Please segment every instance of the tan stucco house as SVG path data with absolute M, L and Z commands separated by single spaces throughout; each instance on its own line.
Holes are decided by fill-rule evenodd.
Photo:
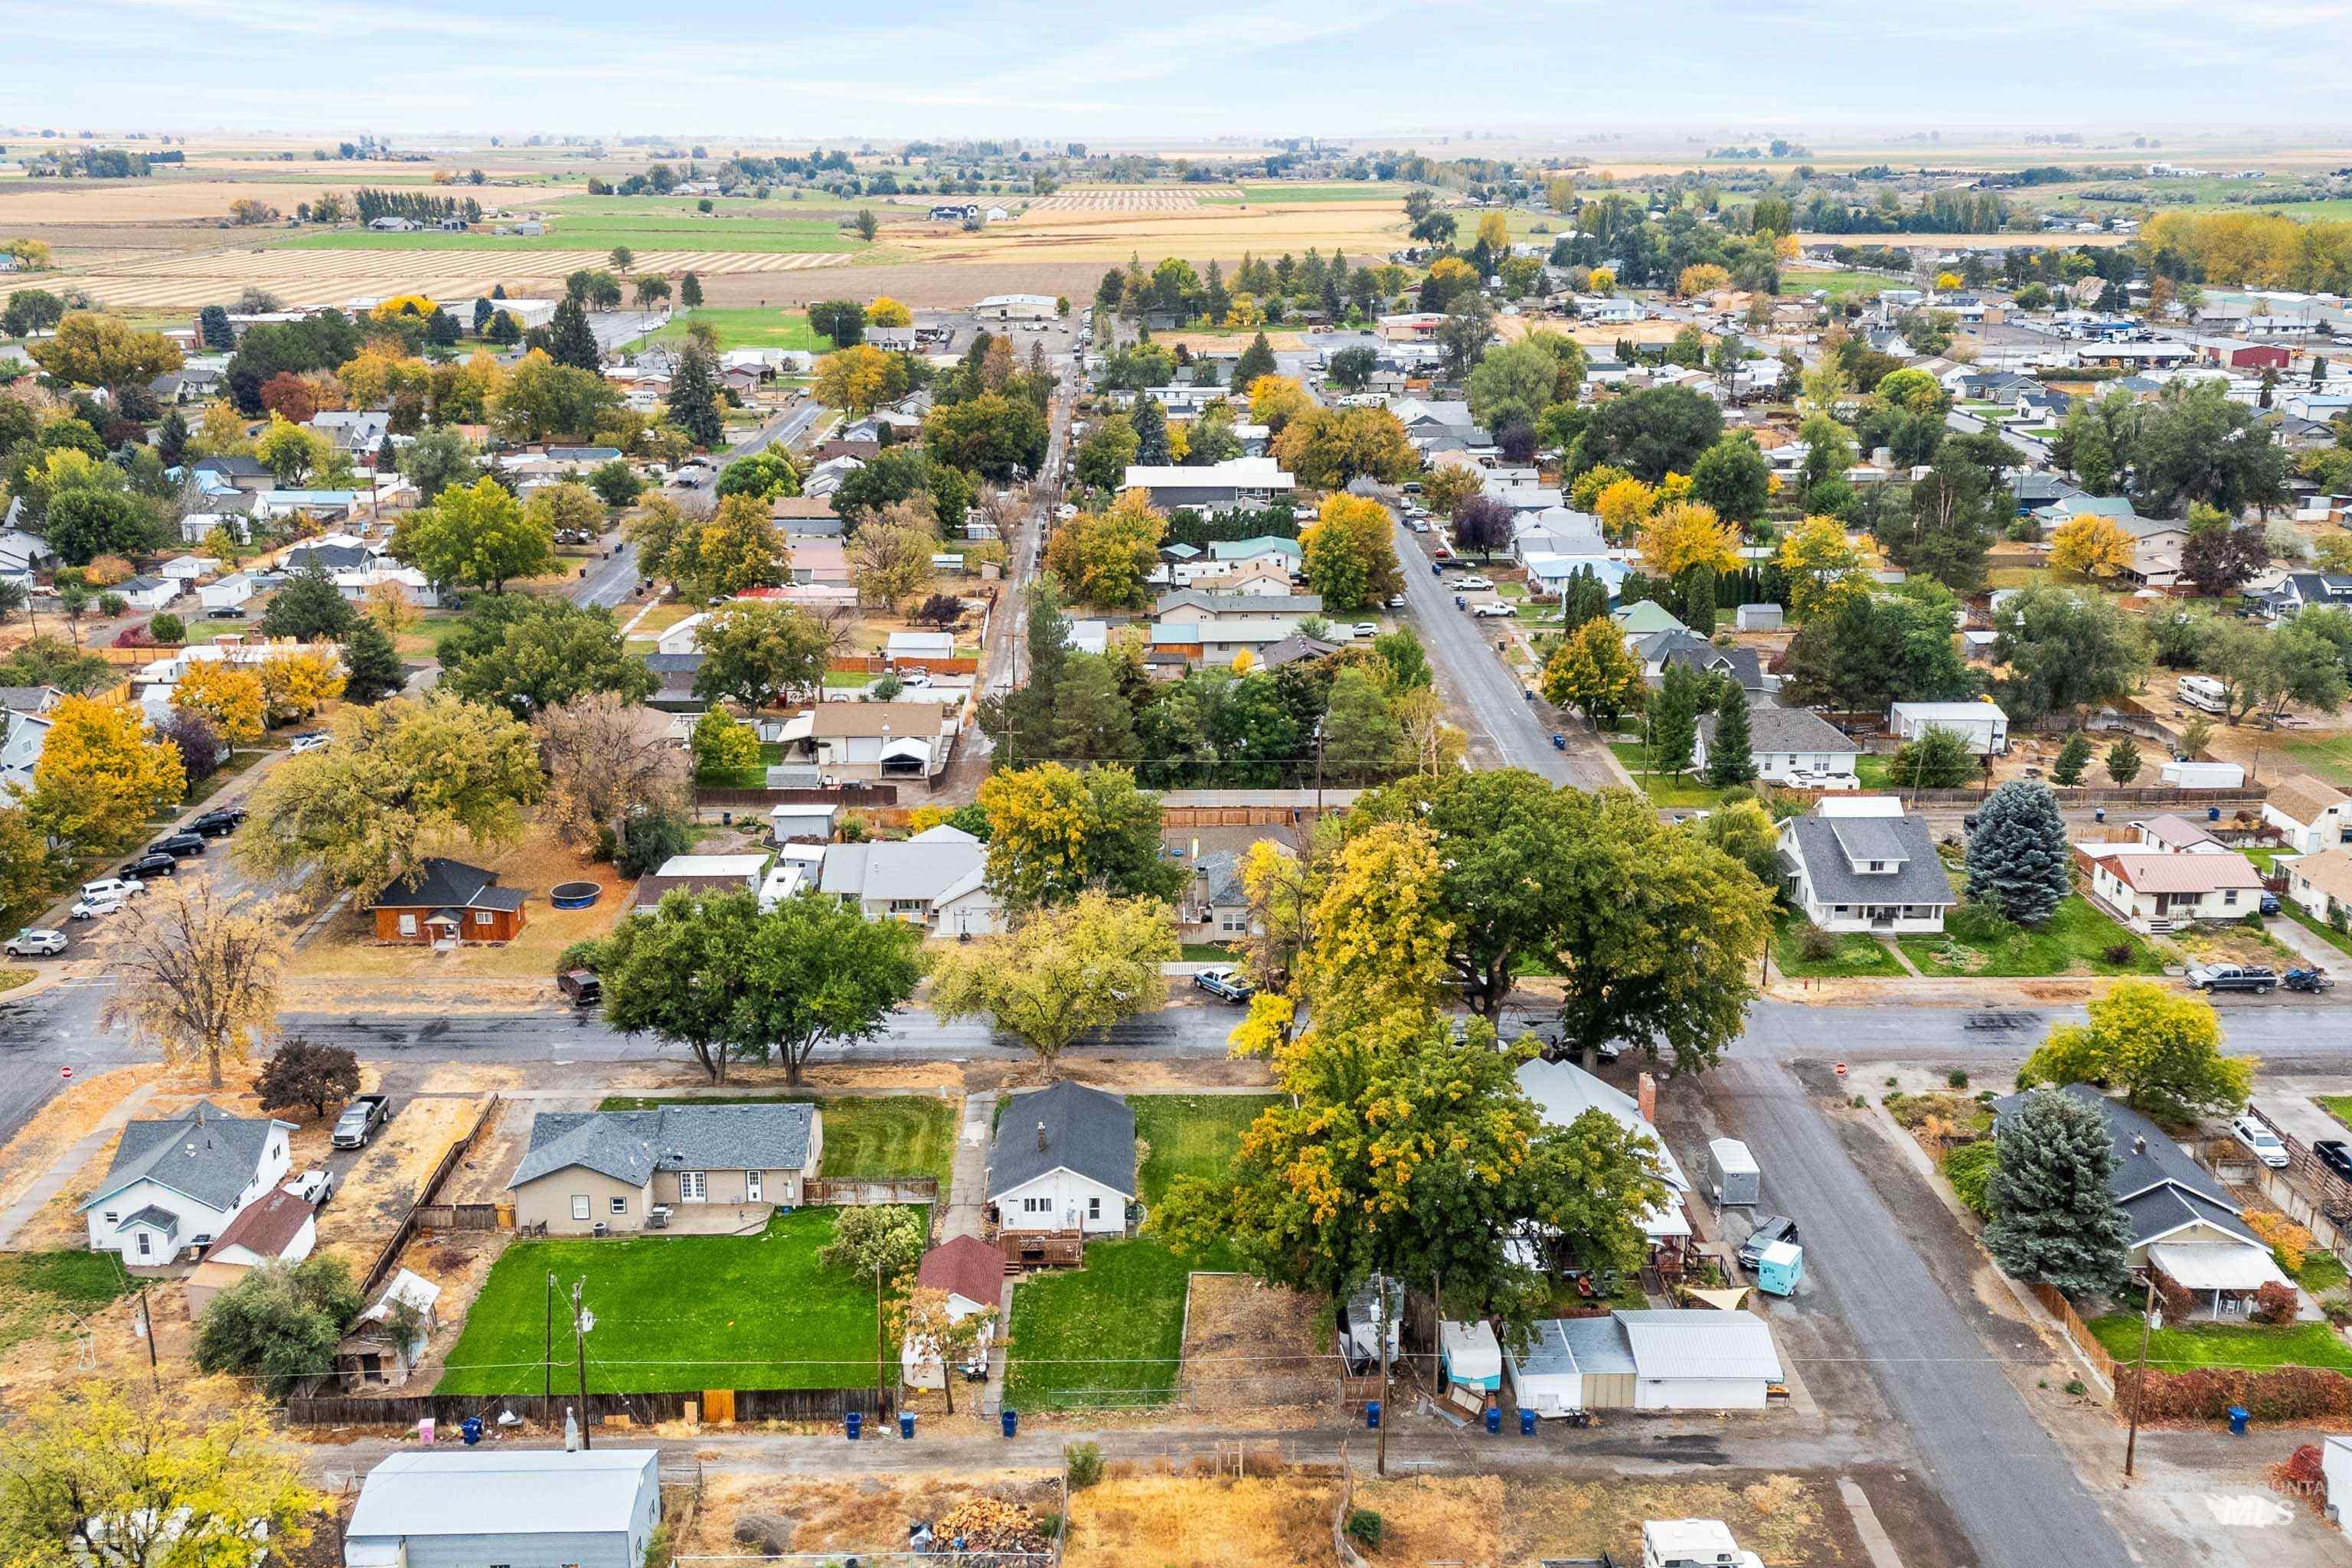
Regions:
M 638 1231 L 657 1205 L 675 1210 L 704 1205 L 798 1206 L 819 1167 L 823 1142 L 821 1115 L 807 1103 L 709 1104 L 683 1103 L 644 1111 L 541 1112 L 533 1123 L 530 1144 L 511 1183 L 518 1225 L 542 1224 L 550 1234 L 592 1234 L 599 1226 L 609 1231 Z

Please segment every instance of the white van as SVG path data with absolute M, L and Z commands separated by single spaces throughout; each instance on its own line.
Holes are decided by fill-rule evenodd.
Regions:
M 2191 707 L 2211 713 L 2226 713 L 2228 709 L 2227 690 L 2222 682 L 2212 678 L 2200 676 L 2183 676 L 2177 682 L 2176 693 L 2179 700 Z

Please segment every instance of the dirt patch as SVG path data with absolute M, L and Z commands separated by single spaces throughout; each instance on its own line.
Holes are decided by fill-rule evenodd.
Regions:
M 140 1088 L 166 1079 L 170 1071 L 159 1064 L 112 1068 L 79 1078 L 42 1105 L 0 1150 L 0 1206 L 13 1201 L 43 1174 L 58 1157 L 98 1127 L 100 1121 Z
M 961 1502 L 983 1497 L 1021 1503 L 1040 1515 L 1060 1510 L 1061 1493 L 1058 1477 L 1032 1470 L 1002 1470 L 946 1477 L 877 1476 L 839 1480 L 770 1476 L 715 1475 L 709 1478 L 691 1530 L 678 1549 L 681 1555 L 742 1555 L 753 1550 L 735 1541 L 735 1526 L 749 1516 L 762 1515 L 787 1522 L 792 1551 L 812 1553 L 902 1550 L 909 1522 L 935 1519 Z
M 436 1327 L 408 1384 L 389 1393 L 404 1395 L 429 1390 L 439 1381 L 448 1353 L 462 1335 L 467 1314 L 488 1274 L 514 1237 L 509 1231 L 445 1233 L 419 1238 L 402 1250 L 398 1264 L 442 1289 L 436 1305 Z
M 1071 1497 L 1070 1539 L 1064 1561 L 1071 1568 L 1125 1568 L 1131 1564 L 1150 1564 L 1154 1568 L 1222 1568 L 1230 1563 L 1248 1563 L 1259 1568 L 1322 1568 L 1332 1562 L 1330 1522 L 1339 1495 L 1337 1477 L 1286 1476 L 1215 1479 L 1151 1477 L 1107 1479 Z
M 507 1185 L 526 1146 L 534 1113 L 530 1104 L 504 1100 L 493 1113 L 492 1121 L 461 1159 L 439 1194 L 440 1201 L 455 1204 L 500 1203 L 508 1198 Z
M 1328 1405 L 1342 1370 L 1329 1345 L 1322 1304 L 1307 1293 L 1269 1286 L 1248 1275 L 1197 1272 L 1189 1279 L 1182 1354 L 1181 1396 L 1191 1409 L 1206 1412 Z
M 1378 1562 L 1416 1564 L 1436 1562 L 1458 1563 L 1464 1568 L 1501 1568 L 1503 1549 L 1501 1523 L 1505 1502 L 1505 1482 L 1497 1476 L 1444 1478 L 1423 1476 L 1359 1485 L 1352 1505 L 1379 1513 L 1385 1531 L 1381 1550 L 1367 1557 Z
M 1838 1568 L 1864 1562 L 1832 1479 L 1780 1474 L 1650 1482 L 1633 1480 L 1507 1479 L 1503 1485 L 1504 1507 L 1498 1511 L 1504 1561 L 1516 1563 L 1559 1557 L 1595 1557 L 1605 1552 L 1622 1561 L 1640 1561 L 1641 1526 L 1647 1520 L 1697 1518 L 1723 1521 L 1743 1549 L 1759 1554 L 1767 1564 L 1810 1568 Z M 1360 1506 L 1380 1506 L 1368 1500 L 1365 1488 L 1359 1491 Z
M 473 1125 L 483 1102 L 478 1095 L 415 1095 L 396 1103 L 394 1116 L 344 1174 L 335 1196 L 320 1213 L 318 1226 L 320 1248 L 342 1255 L 357 1270 L 364 1267 L 416 1200 L 424 1184 L 449 1147 Z

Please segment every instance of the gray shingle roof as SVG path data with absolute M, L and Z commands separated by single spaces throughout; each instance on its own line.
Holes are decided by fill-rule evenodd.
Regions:
M 255 1179 L 270 1139 L 282 1124 L 271 1119 L 237 1118 L 207 1101 L 199 1101 L 179 1116 L 169 1120 L 134 1121 L 126 1125 L 110 1169 L 81 1209 L 86 1210 L 142 1179 L 151 1180 L 217 1211 L 227 1213 Z
M 815 1106 L 800 1103 L 682 1103 L 643 1111 L 588 1112 L 542 1112 L 534 1120 L 530 1145 L 509 1186 L 513 1188 L 576 1164 L 633 1185 L 643 1185 L 656 1170 L 797 1170 L 805 1167 L 815 1127 Z
M 1923 820 L 1908 816 L 1874 819 L 1889 833 L 1879 844 L 1899 847 L 1905 857 L 1899 868 L 1888 873 L 1858 873 L 1851 869 L 1838 832 L 1858 819 L 1810 816 L 1791 819 L 1784 858 L 1801 862 L 1817 901 L 1828 904 L 1953 904 L 1957 901 L 1948 877 L 1937 855 L 1931 833 Z
M 158 1205 L 150 1205 L 131 1213 L 123 1223 L 125 1226 L 142 1225 L 158 1230 L 168 1239 L 175 1239 L 179 1222 L 176 1215 Z
M 496 873 L 439 856 L 425 858 L 415 870 L 385 888 L 371 908 L 469 908 L 510 910 L 520 908 L 525 896 L 519 891 L 495 888 Z
M 989 1155 L 988 1191 L 992 1198 L 1056 1169 L 1066 1168 L 1130 1198 L 1137 1193 L 1134 1114 L 1122 1098 L 1064 1079 L 1040 1091 L 1017 1097 L 1006 1106 Z M 1039 1148 L 1038 1128 L 1044 1126 L 1044 1148 Z
M 1769 706 L 1751 701 L 1749 712 L 1750 752 L 1790 752 L 1859 754 L 1863 748 L 1811 710 Z M 1702 715 L 1697 721 L 1698 732 L 1712 748 L 1717 719 L 1713 713 Z
M 2135 1246 L 2195 1221 L 2201 1221 L 2261 1246 L 2239 1218 L 2238 1207 L 2219 1182 L 2149 1119 L 2088 1084 L 2067 1085 L 2063 1091 L 2100 1110 L 2107 1121 L 2117 1159 L 2110 1184 L 2132 1225 Z M 1994 1101 L 1996 1134 L 2024 1103 L 2026 1090 Z

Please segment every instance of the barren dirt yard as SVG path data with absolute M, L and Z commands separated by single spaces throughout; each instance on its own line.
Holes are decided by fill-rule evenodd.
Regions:
M 1325 1568 L 1334 1561 L 1329 1527 L 1339 1494 L 1337 1476 L 1287 1475 L 1212 1479 L 1159 1476 L 1108 1479 L 1072 1496 L 1066 1568 L 1223 1568 L 1245 1563 L 1255 1568 Z M 1395 1561 L 1420 1563 L 1421 1555 Z
M 320 1213 L 318 1226 L 320 1247 L 343 1257 L 359 1270 L 394 1230 L 451 1143 L 470 1129 L 487 1100 L 485 1095 L 463 1090 L 436 1090 L 428 1087 L 424 1092 L 395 1096 L 394 1117 L 346 1172 L 335 1195 Z
M 1542 1559 L 1599 1557 L 1604 1551 L 1622 1562 L 1639 1562 L 1641 1522 L 1653 1519 L 1701 1518 L 1723 1520 L 1743 1549 L 1759 1553 L 1772 1568 L 1856 1568 L 1867 1562 L 1830 1481 L 1781 1475 L 1711 1480 L 1608 1481 L 1425 1477 L 1360 1484 L 1354 1506 L 1378 1511 L 1388 1532 L 1379 1560 L 1412 1563 L 1445 1560 L 1470 1568 L 1529 1568 Z
M 1008 1469 L 947 1477 L 881 1476 L 839 1480 L 728 1474 L 710 1476 L 689 1532 L 677 1548 L 683 1556 L 739 1556 L 761 1551 L 826 1554 L 903 1550 L 909 1521 L 935 1520 L 958 1504 L 981 1497 L 1018 1503 L 1041 1515 L 1060 1509 L 1060 1484 L 1050 1472 Z
M 1307 1293 L 1270 1287 L 1247 1275 L 1198 1272 L 1190 1276 L 1182 1351 L 1182 1395 L 1197 1411 L 1256 1410 L 1265 1406 L 1328 1405 L 1336 1396 L 1337 1379 L 1342 1375 L 1324 1306 Z

